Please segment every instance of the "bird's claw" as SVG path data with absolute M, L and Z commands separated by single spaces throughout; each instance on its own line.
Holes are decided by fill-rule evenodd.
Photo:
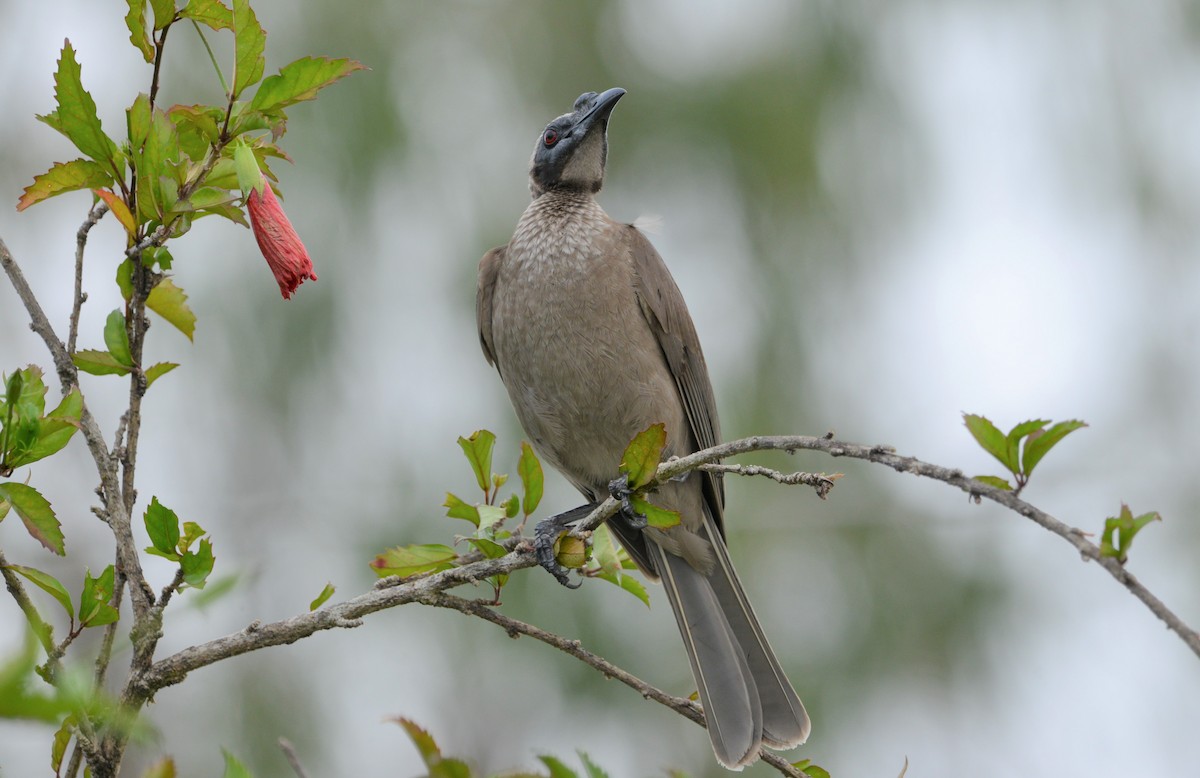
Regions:
M 595 508 L 595 504 L 588 504 L 550 517 L 538 523 L 534 530 L 534 546 L 536 558 L 540 566 L 552 575 L 562 585 L 573 589 L 581 587 L 581 581 L 572 583 L 569 578 L 569 570 L 558 562 L 555 556 L 554 545 L 562 531 L 575 522 L 585 517 Z
M 620 512 L 632 529 L 639 530 L 645 529 L 648 525 L 646 516 L 637 512 L 630 501 L 633 491 L 629 486 L 628 475 L 623 473 L 619 478 L 615 479 L 609 483 L 609 491 L 611 496 L 621 504 Z

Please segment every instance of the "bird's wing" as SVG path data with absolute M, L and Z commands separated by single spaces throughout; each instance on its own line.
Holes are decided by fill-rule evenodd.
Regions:
M 496 282 L 506 253 L 506 246 L 490 249 L 479 262 L 477 298 L 477 322 L 481 347 L 489 364 L 496 364 L 492 333 L 492 318 L 493 300 Z
M 648 240 L 635 226 L 628 225 L 635 289 L 642 313 L 656 338 L 678 390 L 696 443 L 701 449 L 712 447 L 720 441 L 720 431 L 715 399 L 706 364 L 695 328 L 681 293 L 661 257 Z M 723 483 L 711 474 L 705 472 L 706 486 L 705 492 L 718 528 L 723 533 Z

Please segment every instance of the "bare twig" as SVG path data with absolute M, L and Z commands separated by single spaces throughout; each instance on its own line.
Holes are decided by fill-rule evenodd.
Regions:
M 69 355 L 75 355 L 79 321 L 82 304 L 86 301 L 87 296 L 82 289 L 83 261 L 85 248 L 90 231 L 109 210 L 107 203 L 99 202 L 92 208 L 84 222 L 77 232 L 77 245 L 75 259 L 74 296 L 67 343 L 67 351 Z
M 837 480 L 843 477 L 841 473 L 829 475 L 821 473 L 796 472 L 788 473 L 757 465 L 736 465 L 713 463 L 700 465 L 697 469 L 707 472 L 745 476 L 763 476 L 785 485 L 804 485 L 814 487 L 820 499 L 826 499 Z
M 280 737 L 278 741 L 279 746 L 283 752 L 287 760 L 298 778 L 308 778 L 308 775 L 301 763 L 293 745 L 288 739 Z
M 483 601 L 466 599 L 440 592 L 432 592 L 419 597 L 417 601 L 427 605 L 451 609 L 486 620 L 502 628 L 513 638 L 526 635 L 558 649 L 596 669 L 608 678 L 615 679 L 628 686 L 645 698 L 659 703 L 701 726 L 706 726 L 703 710 L 699 704 L 689 699 L 670 695 L 584 648 L 578 640 L 571 640 L 500 613 Z M 786 760 L 763 748 L 759 756 L 784 774 L 790 776 L 803 776 L 800 772 L 791 766 Z

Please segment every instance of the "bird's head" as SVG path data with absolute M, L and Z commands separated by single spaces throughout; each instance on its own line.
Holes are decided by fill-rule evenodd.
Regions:
M 594 193 L 599 191 L 603 182 L 607 152 L 607 126 L 609 117 L 618 100 L 625 94 L 625 89 L 613 88 L 599 94 L 588 92 L 581 95 L 575 102 L 572 111 L 551 121 L 538 137 L 531 161 L 530 176 L 530 189 L 535 198 L 550 190 L 570 190 Z

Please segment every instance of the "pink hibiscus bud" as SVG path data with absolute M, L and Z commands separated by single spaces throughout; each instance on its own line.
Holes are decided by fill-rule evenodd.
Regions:
M 305 279 L 317 280 L 311 259 L 299 236 L 288 219 L 264 174 L 259 169 L 250 149 L 242 144 L 235 151 L 235 157 L 253 232 L 260 249 L 278 284 L 284 298 L 288 299 Z

